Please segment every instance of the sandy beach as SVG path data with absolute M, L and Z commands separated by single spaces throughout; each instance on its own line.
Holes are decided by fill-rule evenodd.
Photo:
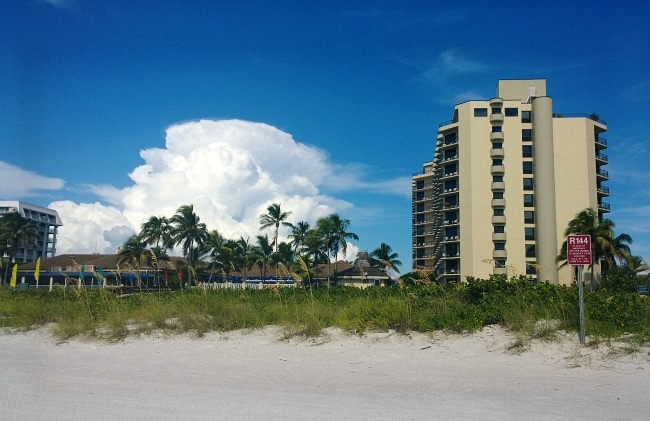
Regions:
M 60 343 L 45 329 L 0 335 L 0 411 L 2 420 L 175 420 L 179 419 L 350 420 L 516 419 L 539 420 L 564 419 L 641 420 L 650 417 L 650 348 L 642 348 L 631 353 L 620 347 L 580 347 L 575 338 L 534 342 L 522 352 L 510 349 L 515 337 L 498 326 L 470 335 L 436 333 L 402 335 L 392 332 L 351 335 L 332 328 L 320 339 L 283 339 L 282 330 L 271 327 L 259 330 L 209 334 L 203 337 L 155 335 L 132 337 L 114 344 L 78 339 Z

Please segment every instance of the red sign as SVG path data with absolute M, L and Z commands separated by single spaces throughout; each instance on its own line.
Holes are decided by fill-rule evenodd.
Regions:
M 591 240 L 590 235 L 569 235 L 567 238 L 567 249 L 568 265 L 592 265 Z

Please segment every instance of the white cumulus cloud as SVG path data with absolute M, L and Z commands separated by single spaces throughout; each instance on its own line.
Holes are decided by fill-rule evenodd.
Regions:
M 166 128 L 166 148 L 152 148 L 143 150 L 140 154 L 144 162 L 130 173 L 133 184 L 121 190 L 106 186 L 93 187 L 92 191 L 112 205 L 92 204 L 76 204 L 68 201 L 51 203 L 51 207 L 57 210 L 63 219 L 64 226 L 60 229 L 58 253 L 75 252 L 113 252 L 151 216 L 172 216 L 181 205 L 194 204 L 194 210 L 210 230 L 215 229 L 228 238 L 249 237 L 254 244 L 256 235 L 265 234 L 259 230 L 259 217 L 271 203 L 280 203 L 283 211 L 292 212 L 288 220 L 294 223 L 303 220 L 313 223 L 319 218 L 335 212 L 344 213 L 354 205 L 323 193 L 321 189 L 341 180 L 340 168 L 330 163 L 325 152 L 315 147 L 298 142 L 290 135 L 270 125 L 237 120 L 201 120 L 181 123 Z M 357 253 L 349 254 L 356 248 L 351 244 L 347 258 L 353 260 Z M 280 231 L 280 240 L 286 239 L 288 228 Z M 387 188 L 378 184 L 376 188 Z

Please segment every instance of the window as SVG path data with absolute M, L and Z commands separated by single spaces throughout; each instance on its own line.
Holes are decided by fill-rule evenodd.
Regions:
M 424 215 L 417 215 L 416 222 L 419 223 L 424 223 L 425 221 Z
M 498 268 L 505 268 L 506 266 L 506 260 L 504 259 L 497 259 L 499 260 L 495 260 L 495 267 Z
M 508 117 L 514 117 L 518 116 L 518 108 L 505 108 L 505 116 Z
M 532 129 L 522 129 L 522 141 L 532 141 Z
M 457 172 L 457 168 L 456 164 L 445 165 L 444 171 L 445 175 L 448 175 L 453 174 Z
M 418 203 L 416 207 L 416 212 L 424 212 L 424 203 Z
M 526 274 L 529 275 L 536 275 L 536 271 L 535 264 L 534 262 L 526 262 Z
M 487 112 L 487 108 L 475 108 L 474 111 L 474 116 L 477 117 L 487 117 L 488 113 Z
M 533 245 L 528 245 L 526 246 L 525 257 L 536 257 L 536 251 L 534 243 Z
M 424 188 L 424 180 L 418 180 L 416 183 L 416 189 L 418 189 L 419 190 Z
M 501 114 L 502 112 L 500 107 L 494 107 L 492 108 L 491 109 L 491 113 L 494 114 Z
M 522 155 L 523 157 L 532 158 L 533 156 L 533 152 L 532 145 L 522 145 Z
M 530 227 L 526 227 L 528 228 L 525 228 L 525 240 L 534 241 L 535 239 L 535 232 L 534 228 Z
M 533 179 L 531 178 L 524 178 L 523 181 L 523 190 L 528 190 L 526 191 L 533 190 Z
M 417 201 L 424 200 L 424 192 L 420 192 L 416 193 L 416 199 Z
M 495 243 L 494 244 L 494 249 L 497 250 L 505 250 L 505 243 L 503 242 L 497 242 Z
M 453 159 L 457 158 L 457 147 L 456 149 L 455 147 L 451 149 L 445 150 L 444 155 L 444 159 L 446 160 Z
M 533 162 L 531 161 L 524 161 L 522 164 L 524 174 L 532 174 L 533 172 Z
M 448 221 L 452 222 L 457 220 L 458 218 L 457 213 L 455 212 L 446 212 L 445 215 L 445 220 Z
M 532 224 L 535 222 L 534 217 L 534 211 L 524 211 L 524 222 L 527 224 Z
M 504 195 L 503 192 L 493 192 L 493 199 L 503 199 Z
M 530 194 L 524 194 L 524 207 L 534 207 L 534 195 Z
M 492 159 L 492 165 L 494 166 L 498 166 L 503 165 L 503 159 L 499 159 L 495 158 L 496 159 Z
M 494 133 L 498 133 L 502 132 L 502 126 L 492 126 L 492 130 L 490 130 Z
M 504 233 L 505 231 L 505 226 L 503 225 L 495 225 L 494 228 L 494 233 Z
M 457 188 L 458 180 L 454 179 L 454 180 L 445 181 L 444 187 L 445 191 L 451 191 L 456 189 Z
M 522 123 L 530 123 L 532 122 L 531 111 L 522 111 Z
M 503 148 L 503 144 L 500 142 L 493 142 L 492 144 L 492 148 L 495 149 L 501 149 Z
M 502 208 L 495 208 L 493 211 L 493 215 L 496 216 L 504 216 L 504 209 Z
M 447 145 L 453 144 L 457 142 L 457 133 L 453 132 L 455 133 L 450 133 L 445 135 L 444 138 L 444 144 Z
M 450 228 L 446 228 L 445 232 L 445 236 L 449 238 L 455 237 L 458 236 L 458 228 L 456 227 L 452 227 Z
M 496 182 L 503 182 L 503 176 L 501 175 L 493 175 L 493 180 L 491 181 Z

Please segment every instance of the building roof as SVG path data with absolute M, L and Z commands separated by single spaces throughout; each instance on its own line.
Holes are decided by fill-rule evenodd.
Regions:
M 10 212 L 15 211 L 25 218 L 32 220 L 38 220 L 41 222 L 46 222 L 50 225 L 57 226 L 62 226 L 63 224 L 56 210 L 51 209 L 35 205 L 20 201 L 0 201 L 0 208 L 8 208 Z M 43 216 L 47 216 L 47 221 L 42 220 Z M 35 218 L 34 213 L 39 215 L 38 219 Z

